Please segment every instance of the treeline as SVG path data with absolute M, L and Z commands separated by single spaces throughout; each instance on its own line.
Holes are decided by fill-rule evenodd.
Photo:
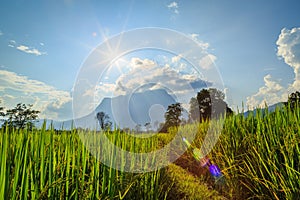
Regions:
M 188 115 L 189 115 L 187 120 L 181 117 L 184 110 L 181 103 L 176 103 L 168 106 L 167 110 L 165 114 L 165 122 L 160 125 L 159 132 L 167 132 L 170 127 L 178 126 L 182 124 L 197 122 L 208 120 L 215 118 L 219 118 L 222 115 L 228 115 L 233 114 L 232 109 L 228 107 L 228 105 L 225 101 L 225 94 L 221 91 L 215 88 L 211 88 L 207 89 L 203 89 L 199 92 L 198 92 L 196 96 L 191 98 L 189 104 L 189 111 Z
M 0 114 L 2 123 L 2 127 L 6 128 L 15 128 L 22 129 L 27 128 L 31 129 L 34 127 L 34 123 L 38 118 L 39 111 L 32 109 L 33 105 L 32 104 L 28 104 L 28 105 L 22 103 L 18 103 L 14 108 L 5 110 L 5 108 L 1 106 L 0 107 Z
M 217 119 L 221 116 L 228 116 L 233 114 L 232 108 L 230 108 L 225 100 L 225 94 L 221 91 L 215 88 L 210 88 L 206 89 L 203 89 L 196 94 L 196 96 L 191 98 L 189 104 L 188 116 L 187 119 L 183 117 L 183 113 L 185 110 L 182 105 L 183 104 L 178 102 L 168 106 L 167 110 L 164 115 L 165 121 L 159 124 L 157 121 L 152 125 L 158 129 L 155 131 L 166 133 L 170 127 L 174 127 L 186 124 L 188 123 L 201 122 L 213 119 Z M 102 111 L 96 114 L 96 118 L 98 119 L 99 125 L 102 130 L 111 130 L 112 124 L 108 115 Z M 288 96 L 288 102 L 282 102 L 285 106 L 289 106 L 293 110 L 299 102 L 300 96 L 300 92 L 296 91 Z M 153 131 L 150 122 L 146 122 L 144 126 L 146 131 L 146 132 Z M 137 124 L 134 131 L 139 132 L 143 132 L 141 124 Z M 123 128 L 123 131 L 126 132 L 131 131 L 131 128 Z

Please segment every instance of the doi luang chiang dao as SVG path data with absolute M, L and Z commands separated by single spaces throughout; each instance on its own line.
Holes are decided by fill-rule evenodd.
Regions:
M 145 0 L 141 1 L 127 0 L 90 0 L 86 1 L 72 0 L 44 1 L 2 0 L 0 4 L 0 199 L 62 199 L 189 200 L 218 199 L 223 200 L 280 199 L 297 200 L 300 194 L 300 3 L 295 0 L 280 1 L 238 0 L 217 1 L 191 0 Z

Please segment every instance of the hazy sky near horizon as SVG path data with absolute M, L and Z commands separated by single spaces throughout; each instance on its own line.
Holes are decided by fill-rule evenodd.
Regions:
M 223 80 L 229 106 L 236 110 L 237 107 L 241 108 L 242 103 L 250 108 L 266 104 L 272 104 L 286 100 L 289 93 L 300 89 L 300 2 L 296 0 L 277 0 L 271 1 L 251 0 L 227 0 L 200 1 L 178 0 L 173 1 L 145 0 L 141 1 L 125 0 L 120 1 L 108 0 L 93 0 L 81 1 L 71 0 L 43 1 L 5 0 L 0 2 L 0 95 L 1 105 L 10 108 L 20 102 L 33 104 L 35 108 L 42 111 L 40 116 L 58 120 L 72 119 L 72 89 L 78 73 L 90 52 L 107 39 L 122 32 L 145 27 L 153 27 L 171 29 L 187 35 L 196 40 L 203 46 L 218 69 Z M 149 64 L 153 60 L 140 57 L 134 58 L 135 64 Z M 111 82 L 105 86 L 113 88 L 115 83 Z M 176 61 L 176 54 L 171 62 Z M 186 80 L 192 77 L 185 75 Z

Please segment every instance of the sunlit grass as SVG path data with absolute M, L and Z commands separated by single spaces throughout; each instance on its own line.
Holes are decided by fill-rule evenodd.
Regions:
M 125 166 L 126 160 L 120 160 L 121 170 L 114 169 L 115 155 L 114 148 L 108 148 L 104 143 L 98 144 L 96 138 L 101 134 L 106 134 L 109 141 L 125 151 L 140 153 L 145 153 L 162 148 L 172 140 L 178 129 L 171 129 L 169 133 L 155 134 L 148 138 L 138 137 L 117 130 L 112 132 L 100 133 L 93 131 L 67 131 L 57 132 L 51 129 L 46 131 L 45 125 L 41 130 L 18 130 L 0 129 L 0 199 L 179 199 L 264 199 L 298 199 L 300 192 L 300 109 L 281 108 L 270 114 L 267 110 L 258 110 L 256 114 L 251 113 L 246 118 L 242 113 L 226 118 L 219 140 L 208 156 L 221 168 L 226 180 L 221 186 L 213 183 L 204 168 L 198 167 L 199 173 L 194 169 L 190 169 L 197 165 L 189 151 L 173 164 L 167 167 L 152 172 L 138 173 L 126 172 L 125 167 L 134 167 L 137 162 L 133 160 Z M 179 129 L 186 134 L 197 132 L 192 146 L 200 148 L 209 126 L 209 122 L 186 125 Z M 91 148 L 96 148 L 96 152 L 104 152 L 105 157 L 112 165 L 104 165 L 87 149 L 87 145 Z M 89 135 L 91 139 L 84 142 L 79 138 L 83 134 Z M 145 163 L 152 161 L 145 159 Z
M 166 195 L 162 189 L 160 177 L 161 171 L 159 170 L 152 172 L 137 174 L 127 172 L 123 172 L 102 164 L 93 157 L 82 143 L 75 131 L 64 131 L 60 134 L 56 134 L 54 130 L 46 130 L 44 128 L 40 130 L 29 131 L 25 130 L 14 130 L 10 132 L 6 132 L 2 129 L 1 135 L 0 148 L 1 152 L 0 199 L 87 199 L 135 199 L 135 197 L 139 197 L 143 199 L 158 199 Z M 130 140 L 116 132 L 110 133 L 110 137 L 114 137 L 121 136 L 124 144 L 130 144 Z M 132 148 L 140 146 L 137 142 Z M 107 154 L 113 156 L 113 154 Z M 152 145 L 152 143 L 147 144 Z

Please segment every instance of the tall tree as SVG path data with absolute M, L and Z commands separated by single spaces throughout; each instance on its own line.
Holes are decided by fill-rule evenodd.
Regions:
M 225 95 L 222 91 L 218 90 L 215 88 L 210 88 L 208 89 L 203 89 L 199 92 L 197 94 L 196 98 L 192 98 L 190 102 L 190 112 L 189 110 L 190 121 L 198 121 L 202 119 L 209 119 L 218 117 L 222 114 L 226 114 L 224 113 L 231 114 L 232 110 L 228 107 L 226 102 L 224 101 L 225 97 Z
M 98 112 L 96 116 L 99 122 L 100 128 L 103 130 L 107 130 L 111 128 L 112 123 L 109 119 L 109 116 L 103 112 L 101 111 L 102 112 Z
M 167 110 L 165 114 L 165 125 L 167 128 L 170 127 L 175 126 L 179 126 L 181 122 L 181 120 L 180 118 L 182 114 L 183 109 L 180 103 L 177 103 L 169 105 Z
M 300 106 L 300 92 L 298 91 L 291 93 L 288 98 L 288 104 L 290 105 L 291 109 L 297 108 L 296 107 L 297 105 Z
M 4 111 L 4 107 L 1 107 L 0 105 L 0 117 L 4 117 L 5 115 Z M 0 102 L 1 104 L 1 100 Z
M 38 119 L 38 114 L 41 112 L 32 109 L 32 105 L 30 104 L 29 103 L 26 107 L 26 104 L 18 103 L 15 108 L 7 110 L 5 115 L 7 118 L 6 122 L 10 127 L 14 127 L 22 129 L 28 126 L 31 128 L 33 127 L 33 121 L 37 119 Z

